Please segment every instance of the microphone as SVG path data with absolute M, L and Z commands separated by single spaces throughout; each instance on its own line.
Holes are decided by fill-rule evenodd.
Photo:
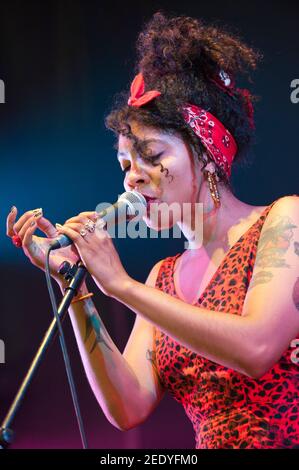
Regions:
M 147 203 L 145 197 L 140 193 L 136 191 L 127 191 L 120 195 L 117 201 L 106 209 L 99 212 L 99 219 L 103 219 L 106 223 L 118 224 L 131 219 L 137 216 L 137 220 L 141 219 L 146 213 Z M 53 250 L 71 245 L 73 242 L 69 237 L 64 234 L 62 234 L 50 243 L 50 249 Z

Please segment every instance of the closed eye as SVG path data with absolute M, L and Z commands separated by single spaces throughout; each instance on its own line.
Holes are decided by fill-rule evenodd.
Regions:
M 145 161 L 154 162 L 160 158 L 163 153 L 164 152 L 161 152 L 155 155 L 145 156 L 143 158 Z M 123 172 L 127 172 L 130 168 L 131 165 L 129 165 L 123 169 L 122 170 Z
M 154 161 L 158 159 L 163 153 L 164 152 L 161 152 L 155 155 L 144 156 L 144 158 L 143 156 L 144 160 L 149 161 Z

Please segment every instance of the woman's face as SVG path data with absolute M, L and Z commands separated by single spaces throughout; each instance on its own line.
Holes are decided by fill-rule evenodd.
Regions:
M 195 158 L 191 150 L 179 136 L 165 134 L 161 131 L 141 125 L 134 121 L 130 123 L 132 133 L 138 141 L 143 144 L 144 151 L 140 154 L 134 145 L 134 140 L 120 134 L 118 142 L 118 158 L 121 168 L 124 173 L 124 186 L 126 191 L 135 190 L 141 193 L 147 198 L 154 198 L 153 202 L 148 202 L 147 214 L 143 219 L 150 228 L 157 230 L 170 228 L 182 219 L 177 211 L 169 211 L 169 206 L 173 203 L 182 210 L 182 203 L 196 203 L 202 179 L 199 160 Z M 157 205 L 162 203 L 167 203 L 159 209 Z

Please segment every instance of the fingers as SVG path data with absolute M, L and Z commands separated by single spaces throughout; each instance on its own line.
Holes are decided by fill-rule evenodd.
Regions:
M 26 227 L 26 231 L 25 229 L 23 233 L 24 233 L 22 243 L 23 248 L 25 247 L 29 248 L 32 242 L 32 237 L 34 233 L 37 228 L 37 222 L 36 218 L 33 217 L 27 221 L 22 229 Z M 22 236 L 18 235 L 22 238 Z
M 13 211 L 8 214 L 7 221 L 7 235 L 11 237 L 16 234 L 20 235 L 19 234 L 19 233 L 25 222 L 27 222 L 32 216 L 39 217 L 42 215 L 42 208 L 38 209 L 32 210 L 26 212 L 21 216 L 17 222 L 16 221 L 17 212 L 17 208 L 13 206 L 12 210 Z
M 21 216 L 16 223 L 17 212 L 18 214 L 17 208 L 13 206 L 10 213 L 8 214 L 6 222 L 6 232 L 7 236 L 12 237 L 17 233 L 21 239 L 24 237 L 27 230 L 31 222 L 35 216 L 37 223 L 38 228 L 45 233 L 47 237 L 54 238 L 58 233 L 57 228 L 47 219 L 43 216 L 41 207 L 40 209 L 31 210 L 26 212 Z M 95 211 L 87 211 L 79 214 L 78 216 L 69 219 L 64 223 L 86 223 L 89 217 L 92 221 L 96 221 L 98 217 L 98 213 Z
M 53 224 L 47 219 L 43 216 L 37 218 L 37 225 L 40 230 L 44 233 L 45 233 L 48 238 L 52 238 L 56 237 L 58 233 L 57 230 Z
M 65 223 L 64 225 L 56 224 L 56 227 L 59 233 L 62 233 L 68 236 L 76 243 L 80 246 L 81 242 L 84 241 L 84 243 L 89 241 L 90 236 L 94 234 L 91 232 L 85 226 L 83 222 L 79 222 Z M 108 236 L 107 232 L 99 227 L 96 230 L 98 238 L 104 238 Z M 79 232 L 83 229 L 87 234 L 83 235 Z M 67 231 L 70 230 L 70 232 Z
M 7 217 L 6 222 L 6 235 L 10 237 L 11 237 L 15 234 L 13 230 L 13 226 L 17 215 L 17 208 L 14 206 L 12 206 L 11 210 Z
M 24 237 L 27 230 L 32 222 L 36 220 L 34 216 L 32 215 L 33 216 L 29 217 L 20 229 L 18 233 L 18 236 L 23 240 Z
M 96 211 L 88 211 L 86 212 L 82 212 L 76 216 L 73 217 L 65 221 L 65 224 L 76 222 L 80 222 L 82 223 L 86 222 L 88 218 L 95 222 L 98 219 L 99 215 Z
M 82 244 L 83 239 L 82 235 L 78 232 L 83 228 L 81 224 L 77 223 L 73 223 L 61 226 L 63 225 L 56 224 L 57 230 L 59 234 L 63 234 L 67 235 L 70 239 L 80 247 L 81 242 Z

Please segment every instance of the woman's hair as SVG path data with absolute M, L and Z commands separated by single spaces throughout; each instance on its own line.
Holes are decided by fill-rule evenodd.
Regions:
M 261 54 L 246 45 L 237 37 L 217 26 L 205 24 L 202 20 L 184 16 L 169 17 L 158 11 L 145 26 L 137 40 L 137 60 L 135 73 L 142 72 L 145 83 L 145 92 L 149 90 L 158 90 L 162 95 L 140 107 L 128 106 L 127 101 L 130 94 L 128 90 L 117 96 L 114 108 L 106 118 L 106 127 L 117 135 L 122 134 L 130 137 L 138 149 L 138 143 L 131 131 L 129 122 L 134 121 L 167 133 L 178 134 L 195 152 L 203 164 L 202 169 L 206 164 L 202 157 L 204 152 L 209 155 L 200 140 L 185 122 L 180 109 L 186 102 L 198 105 L 216 116 L 233 135 L 238 146 L 238 152 L 233 161 L 244 160 L 254 136 L 254 130 L 250 124 L 246 99 L 240 92 L 236 91 L 233 98 L 209 79 L 223 70 L 236 79 L 238 75 L 246 75 L 250 81 L 250 71 L 255 69 Z M 222 182 L 229 186 L 225 173 L 216 165 L 217 174 Z M 251 103 L 258 99 L 249 92 L 248 99 Z

